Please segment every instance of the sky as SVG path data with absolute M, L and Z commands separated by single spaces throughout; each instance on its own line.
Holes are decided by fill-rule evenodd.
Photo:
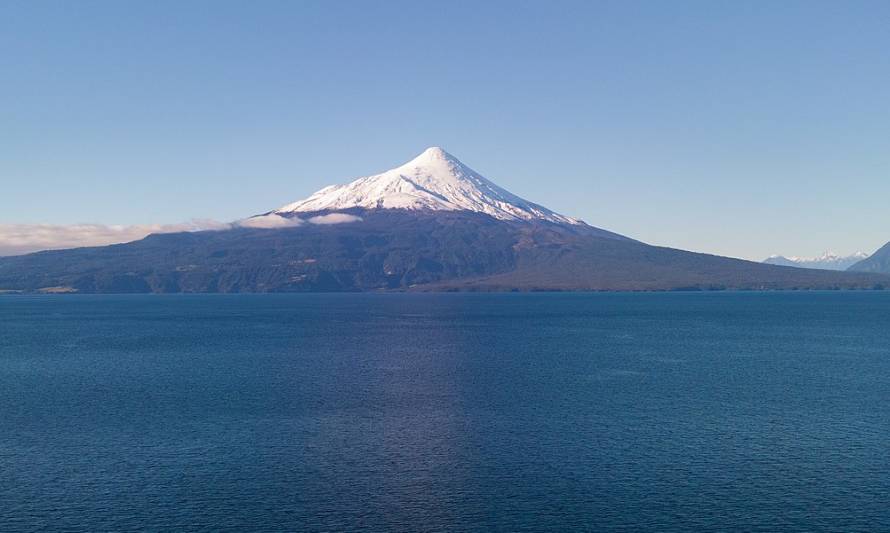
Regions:
M 602 2 L 338 1 L 80 1 L 6 0 L 0 3 L 0 254 L 73 242 L 82 234 L 99 241 L 127 240 L 151 231 L 219 224 L 260 213 L 307 196 L 323 186 L 396 167 L 432 145 L 441 146 L 504 188 L 554 210 L 649 243 L 756 260 L 775 254 L 806 256 L 876 250 L 890 238 L 890 2 L 751 1 Z

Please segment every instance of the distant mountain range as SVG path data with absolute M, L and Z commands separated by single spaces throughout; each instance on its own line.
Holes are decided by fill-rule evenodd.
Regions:
M 229 229 L 152 235 L 138 241 L 111 246 L 50 251 L 0 259 L 0 292 L 269 292 L 409 290 L 425 291 L 638 290 L 890 289 L 890 276 L 874 273 L 838 272 L 777 266 L 648 245 L 558 213 L 513 194 L 489 181 L 440 148 L 430 148 L 414 159 L 390 171 L 358 179 L 346 185 L 326 187 L 306 199 L 233 223 Z
M 768 264 L 794 267 L 816 269 L 840 271 L 846 270 L 853 265 L 869 257 L 869 255 L 863 252 L 858 252 L 852 255 L 846 256 L 841 256 L 830 252 L 826 252 L 822 255 L 814 258 L 788 257 L 777 255 L 771 256 L 762 262 Z

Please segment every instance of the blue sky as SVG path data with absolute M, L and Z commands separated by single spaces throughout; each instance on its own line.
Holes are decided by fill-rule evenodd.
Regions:
M 439 145 L 507 189 L 553 209 L 651 243 L 754 259 L 777 253 L 803 255 L 876 249 L 890 237 L 890 2 L 423 2 L 25 1 L 6 0 L 0 8 L 0 225 L 63 224 L 171 224 L 195 219 L 234 220 L 304 197 L 322 186 L 397 166 L 431 145 Z

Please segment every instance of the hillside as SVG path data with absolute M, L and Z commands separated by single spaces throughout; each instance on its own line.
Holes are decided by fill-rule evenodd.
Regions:
M 380 209 L 350 211 L 360 222 L 331 225 L 306 224 L 282 229 L 237 228 L 221 231 L 152 235 L 137 242 L 103 247 L 43 252 L 0 260 L 0 290 L 70 290 L 83 293 L 270 292 L 401 290 L 597 290 L 866 289 L 890 287 L 890 275 L 834 272 L 781 267 L 646 245 L 638 242 L 600 236 L 595 229 L 580 225 L 499 221 L 487 215 L 463 211 L 434 212 Z
M 853 272 L 864 272 L 890 274 L 890 244 L 889 242 L 869 257 L 856 263 L 847 270 Z

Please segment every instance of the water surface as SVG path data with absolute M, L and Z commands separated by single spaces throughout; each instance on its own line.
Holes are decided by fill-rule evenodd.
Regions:
M 3 296 L 0 305 L 0 530 L 21 530 L 446 530 L 868 530 L 890 530 L 890 293 L 772 293 L 123 296 Z

